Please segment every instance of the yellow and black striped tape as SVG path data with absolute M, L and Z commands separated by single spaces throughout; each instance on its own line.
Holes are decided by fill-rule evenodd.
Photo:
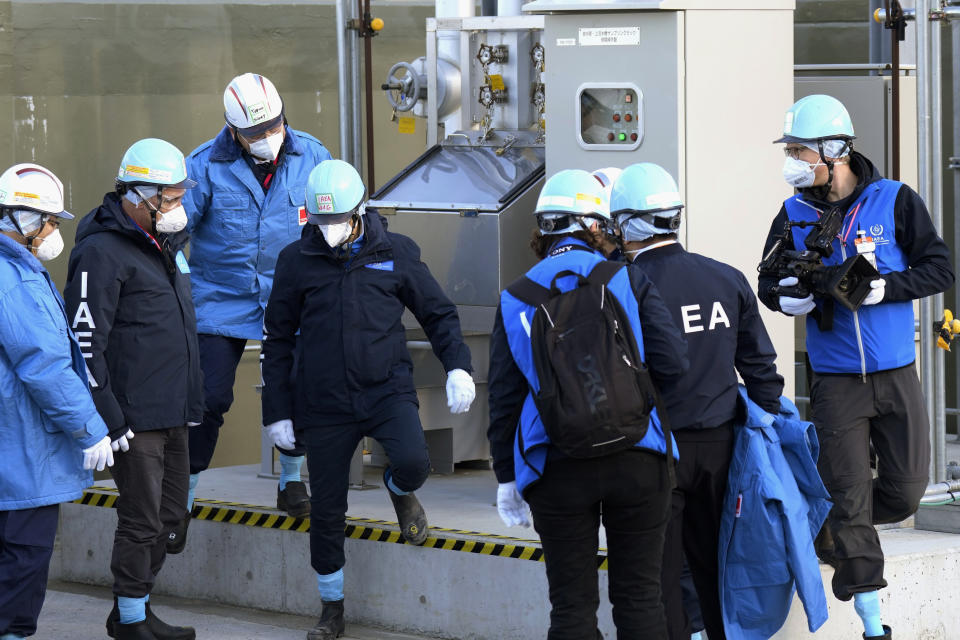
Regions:
M 543 562 L 543 552 L 538 541 L 457 529 L 430 527 L 431 534 L 438 533 L 448 535 L 430 535 L 422 546 L 428 548 Z M 194 519 L 264 528 L 305 532 L 309 532 L 309 518 L 292 517 L 278 513 L 265 506 L 213 500 L 196 499 L 192 514 Z M 398 527 L 396 522 L 348 517 L 345 532 L 347 538 L 380 542 L 407 544 L 398 530 L 383 527 Z M 119 495 L 114 487 L 91 487 L 76 503 L 91 506 L 115 508 Z M 607 570 L 607 556 L 597 555 L 598 569 Z M 481 538 L 477 540 L 447 537 L 452 534 Z

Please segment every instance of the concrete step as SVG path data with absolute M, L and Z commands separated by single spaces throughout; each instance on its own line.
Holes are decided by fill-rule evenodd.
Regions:
M 431 535 L 423 547 L 408 546 L 401 539 L 383 490 L 351 492 L 346 544 L 346 611 L 348 622 L 397 632 L 461 640 L 542 640 L 549 625 L 549 608 L 541 549 L 531 530 L 504 529 L 491 505 L 493 479 L 475 471 L 465 476 L 433 476 L 418 494 L 431 519 Z M 156 585 L 155 593 L 313 617 L 319 609 L 315 575 L 310 567 L 308 521 L 287 517 L 272 509 L 238 502 L 250 496 L 241 482 L 235 482 L 233 496 L 227 489 L 217 493 L 217 499 L 198 499 L 185 553 L 169 557 Z M 879 533 L 887 558 L 885 576 L 891 586 L 880 593 L 885 622 L 897 630 L 897 637 L 913 640 L 958 640 L 956 613 L 949 587 L 960 573 L 960 535 L 894 528 Z M 103 585 L 110 584 L 109 561 L 116 521 L 115 492 L 108 488 L 88 492 L 82 502 L 64 505 L 53 573 L 62 580 Z M 831 619 L 816 633 L 817 640 L 847 640 L 861 637 L 862 627 L 851 604 L 834 600 L 830 587 L 833 569 L 821 566 Z M 600 594 L 599 627 L 608 639 L 616 637 L 606 595 L 608 574 L 603 553 L 598 556 Z M 798 600 L 782 630 L 774 637 L 779 640 L 811 638 Z M 260 479 L 252 492 L 264 499 L 275 494 L 275 482 Z M 470 530 L 451 528 L 459 521 L 470 523 Z M 524 539 L 502 534 L 518 532 Z M 358 517 L 365 511 L 376 517 Z

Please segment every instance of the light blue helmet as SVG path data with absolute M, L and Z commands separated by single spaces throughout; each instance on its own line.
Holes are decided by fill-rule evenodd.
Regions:
M 581 218 L 589 218 L 599 221 L 605 229 L 610 219 L 602 184 L 587 171 L 576 169 L 560 171 L 552 176 L 545 182 L 537 201 L 535 211 L 537 222 L 541 235 L 552 235 L 576 232 L 584 229 L 590 223 L 583 223 Z
M 610 198 L 610 211 L 613 219 L 620 230 L 623 240 L 628 242 L 644 240 L 655 235 L 675 233 L 680 226 L 680 214 L 683 204 L 676 181 L 665 169 L 655 163 L 639 163 L 626 167 L 614 183 Z
M 155 185 L 159 187 L 168 187 L 188 189 L 196 186 L 196 182 L 188 178 L 183 154 L 173 145 L 166 141 L 154 138 L 147 138 L 136 142 L 128 148 L 123 157 L 118 171 L 117 180 L 118 185 Z
M 319 163 L 311 172 L 308 178 L 306 189 L 306 205 L 309 215 L 309 222 L 313 224 L 337 224 L 350 219 L 364 199 L 365 189 L 361 176 L 351 164 L 339 159 L 331 159 Z
M 773 143 L 804 142 L 837 139 L 849 141 L 855 138 L 852 122 L 847 110 L 841 102 L 832 96 L 816 94 L 801 98 L 786 112 L 782 136 Z

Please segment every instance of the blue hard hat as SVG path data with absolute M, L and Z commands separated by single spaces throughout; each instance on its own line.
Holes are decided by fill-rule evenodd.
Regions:
M 123 157 L 118 171 L 117 182 L 129 185 L 152 185 L 188 189 L 195 187 L 197 183 L 188 178 L 183 154 L 173 145 L 166 141 L 154 138 L 147 138 L 136 142 L 128 148 Z
M 351 164 L 339 159 L 331 159 L 319 163 L 311 172 L 308 178 L 306 189 L 306 207 L 310 215 L 308 220 L 313 224 L 335 224 L 349 220 L 363 200 L 366 191 L 361 177 L 357 171 Z
M 683 204 L 676 181 L 665 169 L 654 163 L 639 163 L 627 167 L 614 182 L 610 198 L 610 211 L 625 240 L 641 240 L 651 236 L 676 232 L 680 222 L 680 214 Z
M 829 139 L 842 139 L 851 140 L 855 138 L 852 122 L 847 110 L 841 102 L 832 96 L 817 94 L 801 98 L 786 112 L 782 136 L 773 143 L 798 142 Z
M 610 219 L 603 187 L 597 179 L 587 171 L 577 169 L 560 171 L 549 178 L 545 183 L 537 200 L 535 212 L 542 235 L 569 233 L 581 230 L 580 217 L 593 218 L 604 222 Z

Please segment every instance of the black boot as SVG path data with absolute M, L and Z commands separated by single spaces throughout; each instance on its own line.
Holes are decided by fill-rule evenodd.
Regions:
M 884 635 L 880 636 L 866 636 L 864 632 L 863 636 L 863 640 L 892 640 L 892 632 L 891 627 L 883 624 Z
M 116 635 L 112 636 L 118 640 L 158 640 L 157 636 L 154 635 L 150 629 L 146 620 L 135 623 L 125 624 L 118 622 L 114 625 L 114 631 Z
M 305 483 L 301 481 L 289 481 L 282 491 L 278 485 L 277 502 L 277 508 L 282 511 L 293 517 L 305 517 L 310 515 L 310 500 L 307 492 Z
M 153 613 L 149 602 L 145 604 L 146 616 L 145 623 L 157 640 L 195 640 L 196 636 L 195 629 L 191 627 L 182 627 L 169 625 L 161 620 Z M 107 634 L 112 638 L 119 638 L 115 634 L 120 618 L 116 596 L 114 602 L 114 607 L 107 619 L 106 626 Z
M 387 484 L 387 475 L 385 470 L 384 477 L 384 482 L 396 512 L 402 535 L 407 542 L 414 545 L 423 545 L 428 535 L 428 524 L 424 509 L 413 492 L 401 496 L 394 493 Z
M 323 605 L 321 616 L 314 628 L 307 632 L 307 640 L 334 640 L 343 635 L 345 629 L 344 614 L 344 600 L 324 602 Z
M 185 547 L 189 523 L 192 516 L 188 511 L 181 521 L 170 533 L 166 542 L 166 553 L 172 555 L 181 553 Z

